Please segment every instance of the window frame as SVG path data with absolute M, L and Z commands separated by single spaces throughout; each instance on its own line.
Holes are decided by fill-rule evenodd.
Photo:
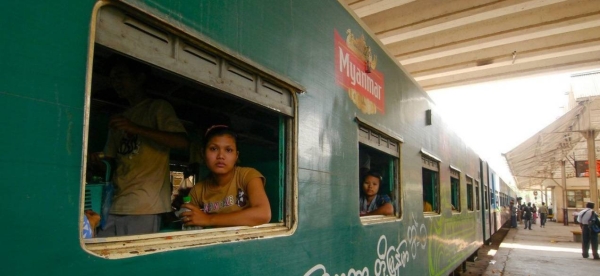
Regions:
M 421 184 L 423 199 L 423 207 L 425 206 L 425 191 L 424 187 L 425 183 L 425 172 L 429 171 L 433 177 L 429 179 L 432 183 L 432 190 L 434 190 L 432 201 L 432 211 L 426 211 L 423 209 L 423 213 L 427 216 L 431 216 L 440 215 L 442 211 L 441 204 L 441 187 L 440 170 L 441 160 L 423 149 L 421 149 L 422 171 L 422 186 Z
M 403 139 L 397 135 L 392 134 L 387 131 L 384 131 L 376 127 L 371 123 L 359 117 L 355 117 L 355 122 L 357 123 L 358 149 L 359 156 L 361 145 L 369 148 L 374 151 L 376 151 L 381 155 L 389 157 L 387 171 L 390 172 L 387 176 L 385 182 L 389 183 L 388 189 L 390 190 L 392 204 L 394 207 L 394 214 L 388 216 L 380 215 L 364 216 L 360 217 L 361 223 L 364 225 L 396 221 L 402 218 L 403 203 L 400 166 L 401 162 L 401 150 Z M 359 188 L 360 190 L 360 174 L 358 177 Z M 355 201 L 359 204 L 359 199 Z
M 473 193 L 474 195 L 474 189 L 473 178 L 467 174 L 466 177 L 467 204 L 467 211 L 472 212 L 474 211 L 474 206 L 475 206 L 474 202 L 474 198 Z
M 460 213 L 462 209 L 461 206 L 462 202 L 461 197 L 461 171 L 456 168 L 452 166 L 450 166 L 450 202 L 454 208 L 453 213 Z M 457 201 L 456 206 L 454 201 L 455 197 Z M 452 194 L 456 191 L 456 195 Z
M 120 3 L 98 2 L 94 7 L 90 29 L 90 38 L 88 48 L 88 61 L 86 77 L 84 131 L 82 148 L 81 198 L 79 208 L 79 234 L 82 230 L 86 187 L 87 154 L 89 137 L 89 120 L 92 84 L 92 76 L 95 48 L 97 43 L 124 55 L 128 55 L 196 83 L 213 87 L 221 92 L 240 98 L 240 101 L 255 102 L 257 109 L 273 111 L 283 118 L 278 125 L 280 136 L 279 146 L 283 153 L 278 173 L 279 181 L 283 181 L 283 191 L 282 221 L 251 227 L 244 226 L 173 232 L 162 232 L 144 235 L 85 239 L 79 235 L 80 243 L 83 249 L 89 253 L 108 259 L 120 259 L 161 252 L 247 240 L 291 236 L 297 228 L 298 214 L 297 148 L 298 130 L 298 105 L 297 94 L 305 92 L 303 87 L 278 74 L 270 71 L 248 60 L 243 60 L 203 40 L 201 35 L 184 30 L 134 8 Z M 227 80 L 227 76 L 212 78 L 205 76 L 191 76 L 185 73 L 184 65 L 172 64 L 152 52 L 148 53 L 148 49 L 135 48 L 128 51 L 98 42 L 108 33 L 103 33 L 99 21 L 101 14 L 110 10 L 122 13 L 130 17 L 122 23 L 136 25 L 131 27 L 159 40 L 167 39 L 176 50 L 187 51 L 184 46 L 192 46 L 208 55 L 219 59 L 218 66 L 229 69 L 219 71 L 232 74 L 229 78 L 239 77 L 246 78 L 256 84 L 255 88 L 260 96 L 249 96 L 253 93 L 244 92 L 247 87 L 237 87 Z M 206 60 L 201 54 L 196 51 L 194 55 Z M 285 108 L 287 100 L 290 108 Z M 280 100 L 277 94 L 283 94 Z M 276 97 L 269 97 L 269 92 Z

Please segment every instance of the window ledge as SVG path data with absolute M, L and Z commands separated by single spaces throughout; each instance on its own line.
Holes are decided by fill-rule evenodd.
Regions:
M 376 224 L 380 223 L 393 222 L 399 220 L 399 218 L 395 216 L 389 215 L 391 216 L 378 215 L 374 215 L 372 216 L 368 216 L 360 217 L 361 222 L 365 225 Z
M 176 250 L 184 248 L 198 247 L 231 242 L 240 242 L 248 240 L 261 239 L 292 235 L 296 228 L 287 228 L 283 223 L 274 223 L 251 227 L 236 227 L 220 228 L 197 230 L 168 232 L 144 235 L 86 239 L 83 240 L 84 248 L 92 254 L 108 259 L 119 259 L 161 252 Z
M 425 212 L 423 213 L 425 217 L 439 216 L 442 214 L 435 212 Z

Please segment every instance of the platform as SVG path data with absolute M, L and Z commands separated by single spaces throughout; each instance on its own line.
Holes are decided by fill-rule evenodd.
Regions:
M 511 228 L 502 241 L 483 275 L 501 275 L 505 276 L 530 275 L 556 276 L 571 275 L 600 275 L 600 260 L 593 260 L 590 252 L 590 258 L 584 259 L 581 253 L 581 243 L 573 241 L 573 231 L 580 230 L 579 225 L 564 226 L 563 223 L 547 222 L 546 227 L 541 229 L 539 223 L 532 226 L 532 230 L 523 229 L 523 223 L 519 224 L 519 228 Z M 495 253 L 490 250 L 490 254 Z

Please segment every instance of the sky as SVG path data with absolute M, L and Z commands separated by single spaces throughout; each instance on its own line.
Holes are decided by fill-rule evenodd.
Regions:
M 567 74 L 556 74 L 500 81 L 429 91 L 428 93 L 435 102 L 439 113 L 444 119 L 470 147 L 478 153 L 482 159 L 486 160 L 504 181 L 508 183 L 515 183 L 510 171 L 502 154 L 508 152 L 550 124 L 563 114 L 568 103 L 568 98 L 567 94 L 570 90 L 570 77 L 573 73 Z

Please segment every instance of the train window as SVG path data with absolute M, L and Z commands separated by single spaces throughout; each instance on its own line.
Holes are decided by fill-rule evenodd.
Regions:
M 474 210 L 473 207 L 474 206 L 473 201 L 474 200 L 473 195 L 473 179 L 469 176 L 467 174 L 466 178 L 467 196 L 467 207 L 468 211 L 472 211 Z
M 452 210 L 458 212 L 460 212 L 461 208 L 460 193 L 460 173 L 458 170 L 451 168 L 450 171 L 451 176 L 450 180 L 451 188 L 451 198 Z
M 424 213 L 436 214 L 440 212 L 440 206 L 439 163 L 439 159 L 436 158 L 429 154 L 426 154 L 422 149 L 422 178 L 423 200 L 423 209 Z
M 479 181 L 475 180 L 475 198 L 476 210 L 480 211 L 480 188 Z
M 361 220 L 365 223 L 378 222 L 382 220 L 394 219 L 400 215 L 399 178 L 398 168 L 399 164 L 399 147 L 400 143 L 399 139 L 394 138 L 359 121 L 359 179 L 358 187 L 360 196 L 359 205 Z M 377 176 L 381 179 L 378 191 L 371 187 L 364 187 L 363 182 L 367 176 Z
M 202 143 L 205 132 L 211 125 L 226 125 L 237 133 L 239 155 L 237 166 L 256 168 L 266 179 L 265 191 L 270 205 L 271 219 L 268 223 L 252 227 L 245 226 L 184 230 L 178 217 L 167 211 L 162 215 L 159 230 L 153 234 L 83 238 L 86 251 L 110 259 L 124 258 L 157 252 L 238 241 L 290 235 L 295 230 L 297 184 L 295 172 L 296 116 L 296 94 L 304 89 L 285 78 L 238 59 L 187 34 L 162 25 L 135 11 L 123 10 L 107 4 L 98 10 L 95 33 L 95 41 L 91 44 L 86 113 L 87 118 L 83 146 L 88 157 L 95 152 L 102 152 L 109 134 L 108 125 L 111 116 L 129 110 L 129 102 L 119 97 L 115 90 L 120 90 L 114 79 L 122 77 L 110 72 L 117 60 L 145 68 L 145 96 L 170 104 L 179 122 L 169 121 L 169 126 L 181 124 L 190 139 L 190 147 L 178 150 L 166 148 L 170 173 L 170 196 L 168 209 L 177 210 L 181 204 L 182 198 L 198 180 L 208 176 L 210 172 L 202 160 Z M 94 168 L 86 162 L 83 184 L 82 221 L 87 208 L 102 214 L 104 183 L 112 178 L 110 170 Z M 129 148 L 118 147 L 118 153 Z

